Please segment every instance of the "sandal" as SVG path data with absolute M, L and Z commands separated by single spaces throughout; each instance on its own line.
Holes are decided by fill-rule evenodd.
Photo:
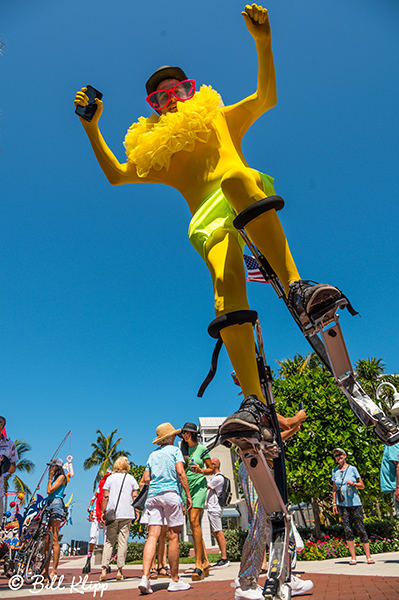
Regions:
M 204 575 L 205 577 L 209 577 L 209 566 L 203 568 Z
M 375 564 L 375 563 L 374 559 L 370 558 L 371 559 L 367 559 L 367 564 Z
M 157 569 L 158 576 L 164 578 L 170 578 L 170 573 L 167 565 Z
M 194 569 L 195 571 L 194 567 L 191 567 L 187 569 L 184 572 L 184 574 L 190 574 L 194 573 Z
M 117 573 L 116 578 L 115 576 L 116 581 L 121 581 L 125 580 L 125 576 L 121 573 Z
M 203 580 L 205 576 L 204 571 L 198 568 L 195 568 L 192 574 L 192 578 L 191 576 L 192 581 L 198 581 Z
M 356 565 L 357 563 L 357 561 L 355 560 L 350 560 L 349 563 L 349 565 Z
M 151 568 L 150 571 L 149 578 L 150 580 L 154 580 L 157 579 L 158 575 L 158 572 L 156 568 Z

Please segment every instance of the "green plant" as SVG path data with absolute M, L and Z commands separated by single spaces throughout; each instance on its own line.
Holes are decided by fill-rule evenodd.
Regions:
M 223 531 L 225 536 L 226 541 L 227 557 L 232 561 L 240 561 L 242 554 L 242 550 L 245 540 L 247 536 L 247 532 L 242 530 L 241 528 L 233 528 L 231 529 L 226 529 Z
M 127 562 L 139 561 L 142 562 L 143 554 L 145 543 L 141 542 L 129 542 L 128 544 L 128 548 L 127 552 L 126 561 Z
M 182 542 L 182 540 L 179 544 L 180 553 L 180 557 L 188 557 L 190 552 L 190 550 L 193 546 L 194 545 L 188 542 Z

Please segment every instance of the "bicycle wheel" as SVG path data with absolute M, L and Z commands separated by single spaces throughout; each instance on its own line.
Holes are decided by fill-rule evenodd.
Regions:
M 6 556 L 3 560 L 3 570 L 5 577 L 10 578 L 14 575 L 15 566 L 14 563 L 13 559 L 8 556 Z
M 43 569 L 46 567 L 50 559 L 53 542 L 53 535 L 51 531 L 45 529 L 34 542 L 32 547 L 28 555 L 24 575 L 24 579 L 27 584 L 33 583 L 35 577 L 42 574 Z

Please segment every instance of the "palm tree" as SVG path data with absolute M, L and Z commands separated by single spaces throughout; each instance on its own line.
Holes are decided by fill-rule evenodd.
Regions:
M 35 469 L 35 464 L 30 460 L 26 458 L 22 458 L 22 456 L 31 450 L 31 446 L 25 441 L 16 439 L 18 440 L 14 440 L 19 459 L 16 463 L 16 471 L 11 481 L 4 480 L 4 489 L 5 493 L 10 488 L 18 493 L 21 492 L 25 493 L 23 504 L 26 504 L 31 493 L 31 491 L 27 484 L 22 480 L 18 473 L 33 473 Z
M 381 381 L 381 377 L 385 370 L 385 365 L 382 358 L 371 357 L 367 359 L 359 359 L 355 365 L 355 370 L 360 381 L 368 395 L 374 400 L 376 400 L 376 390 Z
M 97 441 L 91 444 L 93 450 L 91 455 L 83 462 L 83 467 L 86 471 L 94 467 L 99 467 L 93 486 L 93 490 L 95 490 L 99 482 L 115 461 L 115 460 L 121 456 L 130 456 L 130 452 L 123 450 L 117 450 L 117 446 L 119 445 L 123 438 L 120 438 L 114 441 L 114 437 L 117 432 L 116 428 L 112 433 L 106 436 L 99 430 L 96 431 L 97 437 Z
M 301 356 L 303 355 L 296 354 L 293 359 L 285 359 L 281 361 L 277 361 L 280 367 L 279 372 L 279 376 L 282 378 L 287 378 L 303 372 L 306 368 L 310 370 L 315 369 L 324 369 L 324 367 L 317 355 L 315 353 L 311 353 L 306 357 Z

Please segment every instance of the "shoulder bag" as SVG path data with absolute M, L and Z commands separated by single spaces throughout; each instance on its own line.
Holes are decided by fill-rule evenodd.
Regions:
M 110 510 L 106 512 L 105 517 L 105 523 L 107 526 L 113 523 L 116 519 L 116 512 L 121 494 L 121 493 L 127 473 L 126 472 L 122 482 L 117 501 L 115 508 Z

